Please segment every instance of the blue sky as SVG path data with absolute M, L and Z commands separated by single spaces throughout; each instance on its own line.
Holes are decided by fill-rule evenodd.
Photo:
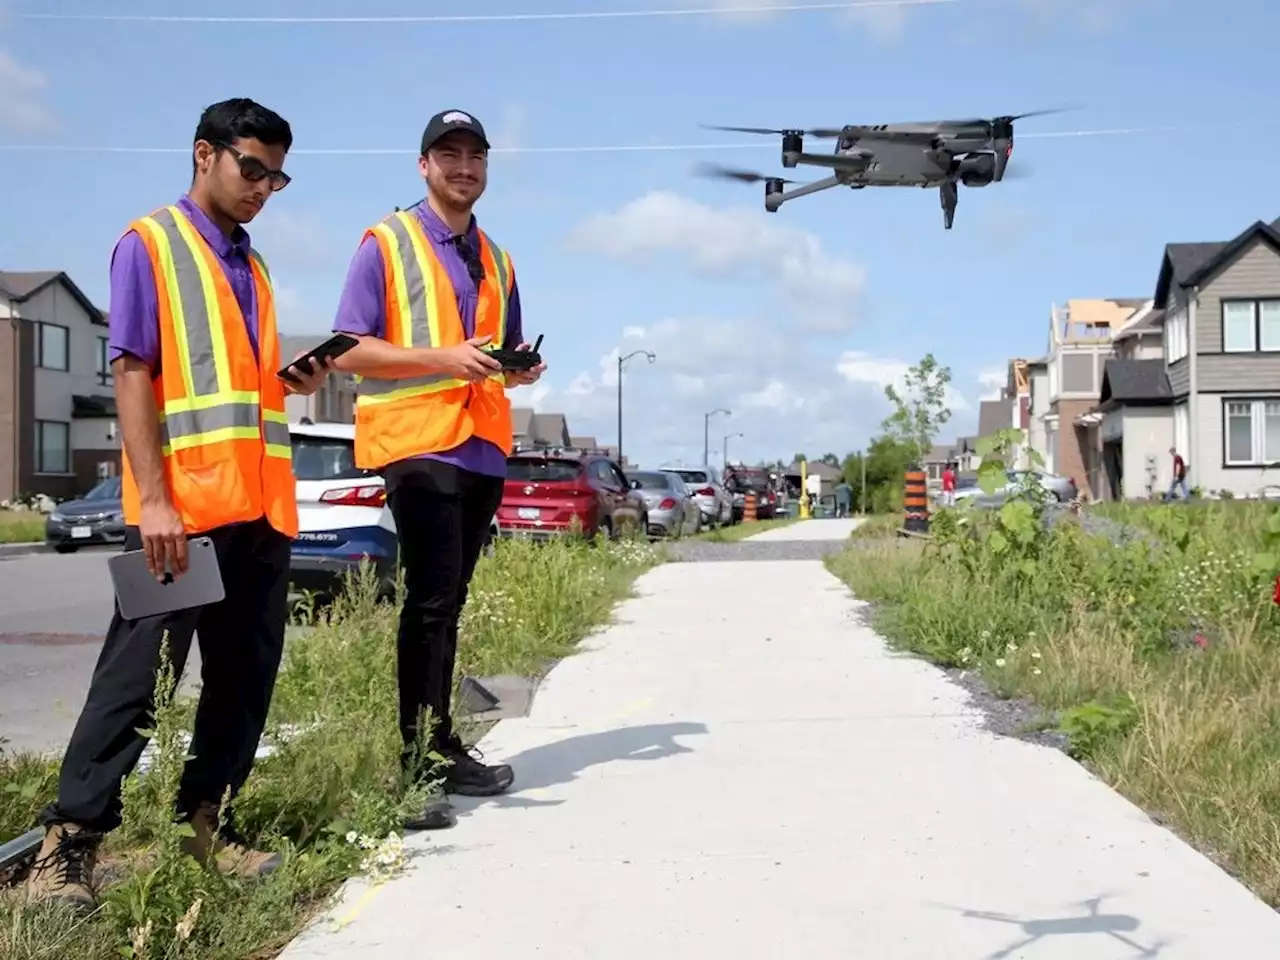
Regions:
M 11 16 L 24 12 L 292 16 L 420 15 L 427 6 L 405 0 L 225 0 L 216 6 L 155 0 L 10 0 L 0 23 L 0 182 L 6 186 L 0 268 L 64 270 L 106 307 L 108 252 L 128 220 L 178 196 L 188 183 L 187 150 L 200 109 L 219 98 L 251 95 L 287 116 L 296 134 L 290 184 L 250 228 L 276 275 L 285 330 L 322 336 L 328 328 L 348 259 L 365 225 L 421 196 L 414 149 L 428 115 L 449 106 L 475 113 L 506 152 L 494 154 L 480 222 L 515 258 L 529 334 L 543 333 L 550 370 L 536 393 L 516 391 L 517 401 L 567 413 L 574 433 L 614 439 L 617 349 L 653 349 L 657 363 L 632 362 L 626 372 L 626 448 L 639 461 L 701 458 L 704 411 L 730 407 L 711 427 L 714 456 L 728 432 L 734 459 L 846 452 L 864 445 L 887 412 L 881 387 L 929 350 L 953 369 L 956 411 L 946 435 L 972 431 L 978 402 L 1008 357 L 1043 353 L 1050 304 L 1074 297 L 1150 295 L 1164 242 L 1229 239 L 1254 220 L 1280 216 L 1269 161 L 1280 149 L 1271 73 L 1280 9 L 1257 0 L 978 0 L 873 11 L 435 24 L 244 24 L 42 21 Z M 764 213 L 761 189 L 691 177 L 703 159 L 780 174 L 777 140 L 700 131 L 698 123 L 804 127 L 1016 113 L 1065 103 L 1078 111 L 1022 122 L 1013 160 L 1032 176 L 962 193 L 954 230 L 944 232 L 936 191 L 832 191 Z M 743 0 L 448 0 L 428 5 L 434 15 L 747 6 Z M 717 144 L 700 151 L 538 152 L 540 148 Z M 1073 137 L 1036 136 L 1067 131 L 1172 126 L 1185 132 Z M 178 153 L 66 152 L 69 146 L 172 148 Z M 403 150 L 403 154 L 304 154 L 306 149 Z

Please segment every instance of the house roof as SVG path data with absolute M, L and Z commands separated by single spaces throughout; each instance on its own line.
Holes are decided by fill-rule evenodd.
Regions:
M 556 413 L 534 413 L 532 417 L 531 430 L 533 437 L 536 441 L 557 445 L 569 445 L 569 434 L 566 417 L 562 414 Z
M 1172 402 L 1173 394 L 1163 358 L 1140 360 L 1108 359 L 1105 364 L 1100 394 L 1100 406 L 1137 405 L 1160 405 Z
M 1165 313 L 1160 309 L 1152 309 L 1138 321 L 1130 324 L 1113 336 L 1113 341 L 1119 341 L 1142 334 L 1159 332 Z
M 529 408 L 525 408 L 513 407 L 511 411 L 513 429 L 513 433 L 517 436 L 529 436 L 532 423 L 533 410 Z
M 841 468 L 818 460 L 806 461 L 806 473 L 819 476 L 824 479 L 833 480 L 843 475 Z M 787 476 L 800 476 L 800 461 L 793 461 L 785 471 Z M 754 468 L 763 469 L 767 470 L 769 468 Z
M 949 461 L 953 455 L 954 446 L 945 445 L 934 445 L 924 459 L 924 463 L 941 463 Z
M 596 438 L 592 436 L 570 436 L 570 445 L 579 449 L 596 449 L 598 446 Z
M 979 437 L 989 437 L 1000 429 L 1010 426 L 1012 413 L 1011 398 L 1006 397 L 997 400 L 981 401 L 979 411 Z
M 1226 242 L 1178 243 L 1166 245 L 1157 282 L 1154 299 L 1157 304 L 1163 304 L 1173 283 L 1185 287 L 1198 285 L 1232 261 L 1252 242 L 1259 240 L 1280 251 L 1280 221 L 1270 224 L 1257 221 L 1233 239 Z
M 95 306 L 64 271 L 0 271 L 0 290 L 8 299 L 20 303 L 28 300 L 53 283 L 60 282 L 87 313 L 92 323 L 103 326 L 107 325 L 106 313 Z

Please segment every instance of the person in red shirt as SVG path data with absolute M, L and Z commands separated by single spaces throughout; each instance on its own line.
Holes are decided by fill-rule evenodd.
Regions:
M 947 463 L 941 475 L 943 498 L 942 496 L 943 504 L 947 506 L 953 506 L 955 502 L 956 476 L 953 464 Z
M 1182 499 L 1189 499 L 1189 494 L 1186 476 L 1187 471 L 1186 462 L 1174 447 L 1170 447 L 1169 452 L 1173 459 L 1173 478 L 1169 489 L 1166 495 L 1166 499 L 1176 499 L 1180 489 Z

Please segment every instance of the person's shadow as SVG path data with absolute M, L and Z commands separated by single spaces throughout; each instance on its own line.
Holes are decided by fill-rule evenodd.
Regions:
M 506 808 L 525 808 L 560 805 L 563 800 L 545 800 L 520 795 L 525 791 L 532 791 L 572 781 L 583 771 L 591 767 L 617 761 L 651 761 L 691 752 L 692 748 L 677 742 L 678 737 L 707 734 L 708 730 L 704 724 L 694 721 L 624 727 L 598 733 L 584 734 L 530 748 L 505 759 L 515 771 L 515 785 L 511 793 L 491 798 L 453 798 L 459 814 L 465 814 L 483 804 L 490 803 Z

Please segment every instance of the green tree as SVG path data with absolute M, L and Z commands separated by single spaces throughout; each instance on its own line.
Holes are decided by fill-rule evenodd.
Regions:
M 866 504 L 868 512 L 881 513 L 901 511 L 905 472 L 912 459 L 913 447 L 891 435 L 887 434 L 873 439 L 866 451 Z
M 909 452 L 909 462 L 919 464 L 942 427 L 950 418 L 951 412 L 946 403 L 946 390 L 951 381 L 951 368 L 938 364 L 931 351 L 908 370 L 901 388 L 891 385 L 885 386 L 885 395 L 895 409 L 882 423 L 882 429 Z
M 820 459 L 820 462 L 836 467 L 840 467 L 840 458 L 834 453 L 825 453 Z
M 862 508 L 864 492 L 862 488 L 862 467 L 864 459 L 864 454 L 860 451 L 846 455 L 841 465 L 842 478 L 849 484 L 853 491 L 853 509 L 859 512 Z

